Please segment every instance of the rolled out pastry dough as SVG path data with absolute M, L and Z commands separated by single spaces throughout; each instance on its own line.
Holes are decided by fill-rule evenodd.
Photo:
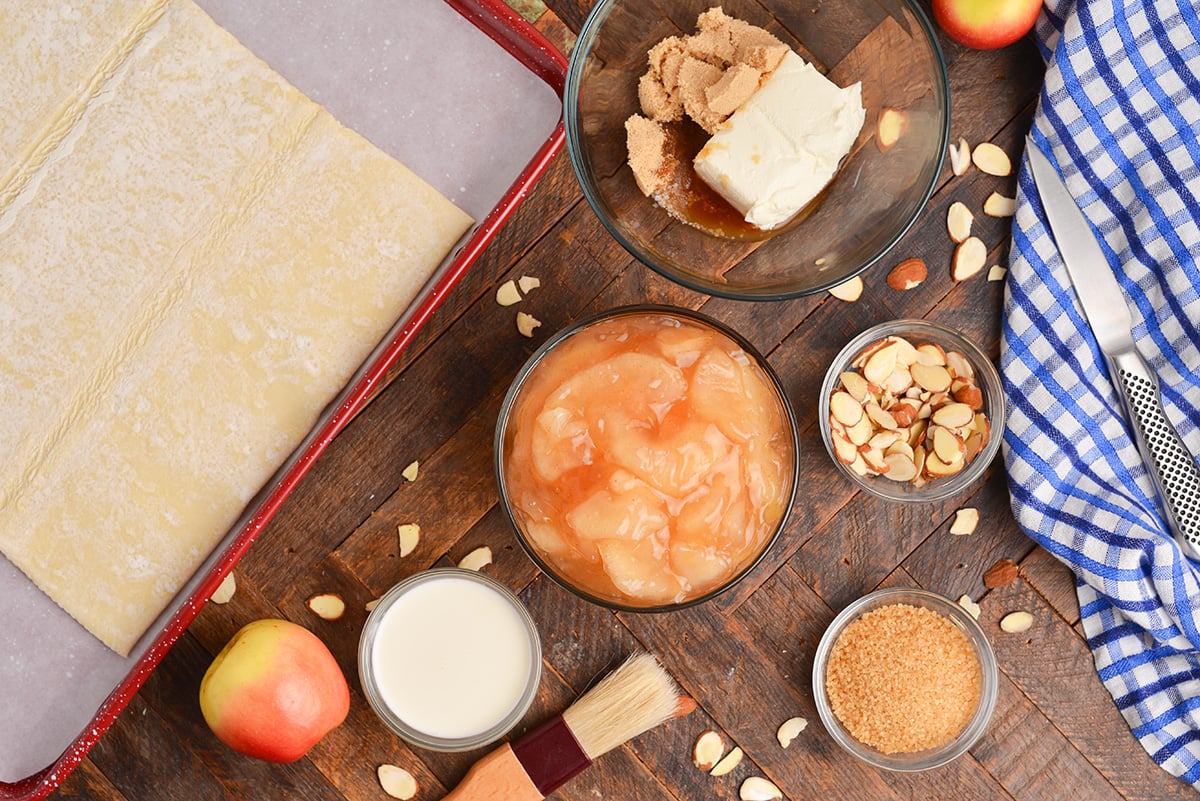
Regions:
M 0 419 L 0 550 L 57 603 L 113 650 L 125 655 L 238 518 L 246 504 L 308 433 L 320 414 L 399 316 L 472 221 L 408 169 L 341 125 L 246 50 L 189 0 L 32 2 L 23 3 L 19 31 L 0 25 L 0 107 L 21 110 L 20 125 L 0 126 Z M 29 48 L 43 54 L 40 76 L 17 70 Z M 44 39 L 64 32 L 88 47 L 57 49 Z

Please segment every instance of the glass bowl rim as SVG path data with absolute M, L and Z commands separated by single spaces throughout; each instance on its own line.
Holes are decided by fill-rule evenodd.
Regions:
M 493 466 L 500 506 L 522 549 L 540 571 L 557 584 L 581 599 L 610 610 L 639 613 L 657 613 L 679 611 L 711 600 L 736 586 L 759 565 L 778 540 L 790 516 L 798 490 L 800 465 L 800 431 L 793 407 L 781 381 L 765 357 L 742 335 L 727 325 L 699 311 L 662 304 L 631 304 L 617 307 L 585 316 L 562 328 L 540 345 L 521 367 L 512 381 L 501 404 L 493 437 Z M 504 442 L 512 407 L 531 373 L 556 346 L 574 334 L 594 324 L 632 314 L 659 314 L 684 318 L 714 329 L 728 337 L 752 358 L 767 377 L 782 408 L 791 443 L 791 479 L 780 520 L 755 557 L 727 581 L 700 596 L 676 603 L 639 606 L 597 596 L 572 584 L 534 550 L 517 521 L 505 489 Z
M 521 720 L 532 705 L 541 683 L 543 651 L 539 632 L 530 612 L 511 588 L 494 578 L 478 571 L 454 567 L 432 567 L 417 572 L 399 581 L 380 597 L 377 604 L 368 615 L 361 632 L 357 652 L 359 680 L 369 707 L 388 728 L 411 745 L 441 752 L 461 752 L 491 744 L 511 731 Z M 455 577 L 482 584 L 497 593 L 517 611 L 529 636 L 531 668 L 526 685 L 513 709 L 494 725 L 478 734 L 460 738 L 450 738 L 434 736 L 412 727 L 391 710 L 383 700 L 374 677 L 374 669 L 370 667 L 374 644 L 385 614 L 402 595 L 414 586 L 447 577 Z
M 590 207 L 610 235 L 635 259 L 661 276 L 694 291 L 733 300 L 758 301 L 784 300 L 819 294 L 860 274 L 884 258 L 913 226 L 924 211 L 940 180 L 941 169 L 934 171 L 915 209 L 884 245 L 850 272 L 828 280 L 808 289 L 784 289 L 775 284 L 759 288 L 752 287 L 733 289 L 715 280 L 705 280 L 659 263 L 618 229 L 586 164 L 582 141 L 580 117 L 578 111 L 584 66 L 603 24 L 619 0 L 599 0 L 588 14 L 569 56 L 563 96 L 565 142 L 573 172 Z M 944 163 L 949 142 L 952 111 L 947 65 L 936 31 L 927 14 L 915 0 L 900 0 L 918 22 L 932 51 L 935 75 L 934 90 L 943 113 L 940 126 L 937 163 Z
M 977 481 L 995 458 L 1000 449 L 1007 417 L 1007 401 L 1004 396 L 1002 380 L 996 367 L 983 351 L 963 334 L 942 324 L 919 318 L 904 318 L 876 324 L 854 336 L 831 361 L 823 379 L 818 400 L 818 424 L 826 451 L 838 470 L 856 486 L 881 499 L 901 503 L 931 503 L 944 500 L 962 492 Z M 831 437 L 829 419 L 829 399 L 842 370 L 860 350 L 873 341 L 911 329 L 921 329 L 932 337 L 940 337 L 950 341 L 967 357 L 980 379 L 979 385 L 988 404 L 989 440 L 980 453 L 957 474 L 933 481 L 911 493 L 902 492 L 900 483 L 893 492 L 889 482 L 876 477 L 859 476 L 837 458 Z
M 829 734 L 842 749 L 872 766 L 898 772 L 918 772 L 942 766 L 954 760 L 970 749 L 984 734 L 994 712 L 999 690 L 999 669 L 991 643 L 979 622 L 957 603 L 938 593 L 918 587 L 888 587 L 877 589 L 858 598 L 837 614 L 822 634 L 815 652 L 812 673 L 812 692 L 818 715 Z M 888 755 L 860 742 L 851 735 L 833 713 L 824 685 L 825 671 L 830 653 L 842 630 L 865 613 L 889 604 L 914 603 L 944 614 L 966 634 L 979 658 L 981 674 L 980 700 L 974 715 L 956 738 L 938 748 L 925 751 Z

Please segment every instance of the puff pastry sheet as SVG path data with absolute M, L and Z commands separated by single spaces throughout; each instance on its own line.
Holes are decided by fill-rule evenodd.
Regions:
M 279 77 L 188 0 L 29 0 L 0 7 L 0 104 L 11 116 L 0 128 L 0 438 L 0 551 L 81 624 L 117 653 L 126 654 L 204 560 L 412 300 L 472 221 L 419 177 L 335 120 Z

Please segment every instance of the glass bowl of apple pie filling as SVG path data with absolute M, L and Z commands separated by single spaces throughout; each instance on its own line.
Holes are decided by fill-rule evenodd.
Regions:
M 781 531 L 795 496 L 799 446 L 795 418 L 782 388 L 766 361 L 738 334 L 705 316 L 688 310 L 656 306 L 624 307 L 577 322 L 549 339 L 519 371 L 502 405 L 495 435 L 495 468 L 502 507 L 530 558 L 556 582 L 587 600 L 610 608 L 637 611 L 663 611 L 701 603 L 732 587 L 758 563 Z
M 772 0 L 738 6 L 737 15 L 714 2 L 599 0 L 586 21 L 571 55 L 563 98 L 568 153 L 586 198 L 609 232 L 640 261 L 674 281 L 705 293 L 739 299 L 779 299 L 815 293 L 842 283 L 882 258 L 912 225 L 936 186 L 948 145 L 950 99 L 945 65 L 931 22 L 915 0 L 824 0 L 819 4 Z

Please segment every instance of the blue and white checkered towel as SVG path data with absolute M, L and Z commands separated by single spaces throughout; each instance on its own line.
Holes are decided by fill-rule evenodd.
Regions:
M 1162 768 L 1200 788 L 1200 566 L 1184 558 L 1167 533 L 1150 480 L 1127 429 L 1105 365 L 1046 226 L 1040 202 L 1027 170 L 1022 170 L 1005 309 L 1001 361 L 1011 413 L 1004 447 L 1014 511 L 1023 530 L 1075 570 L 1083 624 L 1099 675 L 1141 744 Z M 1101 236 L 1106 257 L 1115 270 L 1133 316 L 1135 340 L 1159 376 L 1166 412 L 1192 454 L 1200 453 L 1200 295 L 1200 10 L 1193 0 L 1049 0 L 1036 32 L 1048 69 L 1032 132 L 1037 145 L 1056 163 L 1074 197 Z

